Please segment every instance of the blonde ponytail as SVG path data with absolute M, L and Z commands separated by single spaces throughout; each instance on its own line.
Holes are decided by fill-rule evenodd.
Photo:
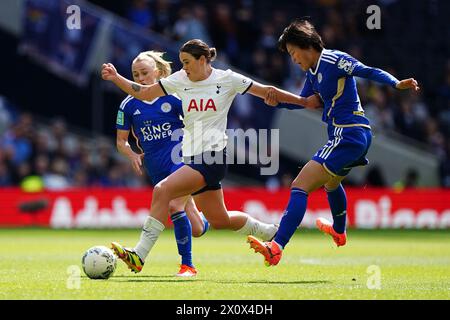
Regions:
M 133 62 L 140 60 L 151 59 L 155 62 L 157 70 L 158 69 L 160 73 L 160 74 L 159 78 L 163 78 L 167 77 L 171 74 L 172 70 L 171 67 L 170 62 L 163 59 L 164 52 L 154 51 L 144 51 L 146 52 L 141 52 L 135 59 Z

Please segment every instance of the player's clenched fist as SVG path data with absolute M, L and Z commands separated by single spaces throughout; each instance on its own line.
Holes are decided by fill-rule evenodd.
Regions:
M 264 101 L 267 105 L 272 106 L 277 106 L 279 102 L 277 98 L 277 96 L 276 91 L 274 87 L 269 87 L 266 92 L 265 100 Z
M 420 88 L 417 81 L 413 78 L 408 78 L 410 79 L 405 79 L 398 82 L 396 86 L 397 89 L 405 90 L 406 89 L 412 89 L 417 92 Z
M 101 74 L 103 79 L 111 81 L 117 78 L 117 71 L 113 64 L 109 63 L 106 63 L 102 65 L 102 69 Z

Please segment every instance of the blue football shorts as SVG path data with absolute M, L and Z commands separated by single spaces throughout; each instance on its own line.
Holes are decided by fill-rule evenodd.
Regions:
M 328 132 L 329 140 L 311 159 L 323 165 L 326 171 L 333 176 L 347 176 L 353 167 L 367 165 L 370 161 L 365 157 L 371 144 L 372 138 L 371 130 L 368 128 L 360 126 L 348 127 L 342 127 L 328 126 Z
M 159 171 L 160 172 L 153 173 L 147 170 L 152 185 L 155 186 L 155 185 L 180 168 L 185 164 L 181 163 L 179 164 L 175 164 L 169 168 L 166 168 Z

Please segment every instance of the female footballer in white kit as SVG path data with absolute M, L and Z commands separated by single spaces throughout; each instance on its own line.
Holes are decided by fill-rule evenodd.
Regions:
M 216 50 L 198 39 L 187 41 L 180 49 L 179 57 L 184 68 L 152 85 L 140 85 L 121 76 L 112 64 L 108 63 L 102 65 L 102 79 L 111 81 L 124 91 L 138 99 L 150 101 L 163 95 L 177 94 L 182 100 L 184 119 L 182 150 L 185 164 L 155 186 L 153 193 L 150 216 L 145 221 L 140 240 L 134 249 L 125 248 L 127 255 L 120 258 L 131 264 L 139 258 L 143 262 L 164 228 L 164 223 L 167 219 L 169 202 L 182 196 L 192 194 L 196 203 L 200 208 L 212 227 L 216 229 L 231 229 L 243 234 L 255 235 L 267 239 L 273 238 L 277 230 L 277 226 L 263 223 L 240 211 L 227 211 L 220 182 L 224 178 L 227 166 L 226 155 L 227 136 L 225 132 L 227 125 L 227 114 L 234 98 L 238 93 L 243 94 L 247 92 L 264 99 L 269 89 L 277 90 L 278 101 L 307 107 L 320 106 L 321 100 L 315 96 L 304 98 L 270 86 L 263 85 L 233 71 L 212 68 L 211 63 L 216 57 Z M 210 159 L 215 159 L 215 163 L 210 163 Z

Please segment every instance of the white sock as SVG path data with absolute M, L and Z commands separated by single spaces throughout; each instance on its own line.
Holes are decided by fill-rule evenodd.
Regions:
M 142 261 L 146 261 L 145 260 L 154 244 L 155 244 L 161 232 L 164 230 L 165 226 L 161 222 L 154 218 L 150 216 L 148 216 L 145 221 L 140 238 L 139 242 L 134 249 L 141 259 Z
M 237 230 L 237 232 L 243 234 L 248 235 L 252 235 L 260 238 L 264 241 L 267 241 L 273 238 L 278 229 L 277 225 L 271 224 L 267 224 L 257 220 L 249 216 L 245 224 L 241 229 Z

